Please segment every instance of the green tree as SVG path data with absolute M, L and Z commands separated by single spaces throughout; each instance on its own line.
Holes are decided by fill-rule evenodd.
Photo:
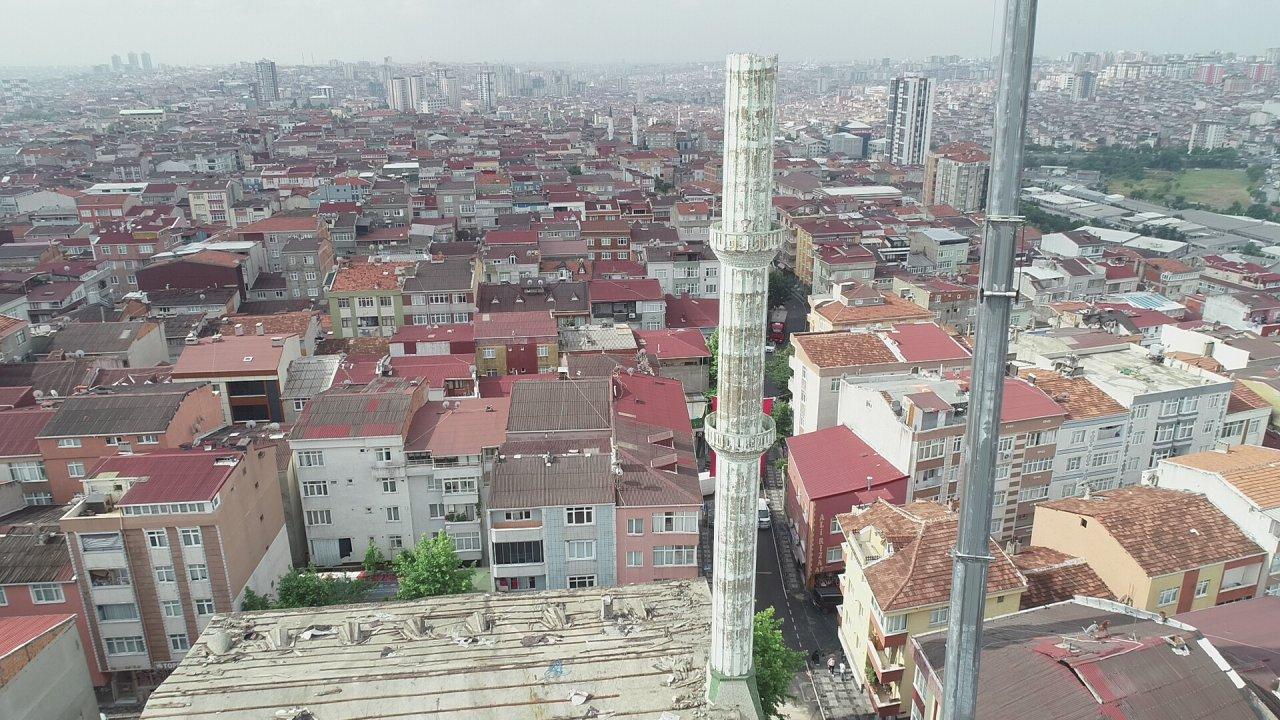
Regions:
M 399 581 L 397 599 L 408 600 L 434 596 L 465 593 L 473 590 L 472 581 L 474 569 L 463 565 L 459 560 L 451 539 L 444 532 L 432 537 L 424 536 L 415 548 L 403 552 L 394 559 L 395 572 Z
M 780 718 L 779 707 L 790 697 L 789 689 L 795 676 L 803 667 L 804 662 L 802 653 L 791 649 L 784 642 L 781 630 L 781 620 L 774 617 L 774 609 L 770 607 L 756 614 L 754 621 L 753 655 L 756 683 L 764 718 Z
M 1244 214 L 1250 217 L 1258 219 L 1267 220 L 1271 219 L 1272 214 L 1268 206 L 1262 203 L 1253 203 L 1246 209 Z
M 779 441 L 792 435 L 793 429 L 793 410 L 789 402 L 774 402 L 771 414 L 773 420 L 774 420 Z
M 362 564 L 363 568 L 367 573 L 374 574 L 378 573 L 385 569 L 387 563 L 386 559 L 378 547 L 374 544 L 370 543 L 367 550 Z
M 268 597 L 260 595 L 252 590 L 252 588 L 246 588 L 244 596 L 241 602 L 240 611 L 258 611 L 270 609 L 271 603 Z
M 580 166 L 576 165 L 571 165 L 566 171 L 572 176 L 578 176 L 582 175 L 582 170 Z
M 782 306 L 793 296 L 799 282 L 795 275 L 777 268 L 770 268 L 768 278 L 768 302 L 770 308 Z
M 1246 170 L 1246 177 L 1251 184 L 1256 185 L 1262 180 L 1265 174 L 1265 167 L 1261 165 L 1251 165 Z
M 1241 250 L 1242 254 L 1247 256 L 1260 257 L 1264 256 L 1259 245 L 1257 243 L 1249 242 L 1246 247 Z
M 273 608 L 290 608 L 313 607 L 357 603 L 363 601 L 368 589 L 367 584 L 359 580 L 323 577 L 310 567 L 300 570 L 296 568 L 292 569 L 277 582 L 277 601 L 272 604 Z
M 789 345 L 771 354 L 766 362 L 765 371 L 765 376 L 777 389 L 779 396 L 784 399 L 790 399 L 789 383 L 792 373 L 789 360 L 793 352 L 793 347 Z

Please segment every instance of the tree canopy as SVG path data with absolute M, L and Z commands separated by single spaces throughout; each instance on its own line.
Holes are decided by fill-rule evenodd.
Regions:
M 756 613 L 754 621 L 753 655 L 756 684 L 765 718 L 780 718 L 779 707 L 790 697 L 789 688 L 797 672 L 804 667 L 803 654 L 786 646 L 781 630 L 781 620 L 775 617 L 773 607 Z
M 433 537 L 423 536 L 416 547 L 404 551 L 395 558 L 393 563 L 399 583 L 397 599 L 408 600 L 435 596 L 465 593 L 473 590 L 472 579 L 475 569 L 463 565 L 458 557 L 452 541 L 444 532 Z
M 241 610 L 245 611 L 329 606 L 363 602 L 368 591 L 368 584 L 360 580 L 341 577 L 329 577 L 320 575 L 313 567 L 303 569 L 293 568 L 276 582 L 276 600 L 247 589 L 241 603 Z

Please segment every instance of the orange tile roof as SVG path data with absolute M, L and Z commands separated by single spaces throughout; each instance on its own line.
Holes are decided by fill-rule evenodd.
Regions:
M 1228 404 L 1228 414 L 1254 409 L 1268 408 L 1271 404 L 1263 398 L 1251 388 L 1237 380 L 1234 385 Z
M 834 331 L 830 332 L 797 334 L 792 336 L 792 342 L 803 351 L 810 361 L 820 368 L 842 367 L 901 362 L 878 334 L 863 332 Z
M 341 292 L 382 291 L 399 289 L 408 270 L 414 267 L 414 263 L 406 262 L 391 262 L 379 263 L 357 262 L 339 270 L 333 282 L 331 291 Z
M 1066 377 L 1054 371 L 1037 368 L 1029 372 L 1021 372 L 1021 377 L 1031 383 L 1031 376 L 1035 377 L 1034 384 L 1061 406 L 1066 409 L 1071 419 L 1087 419 L 1113 415 L 1128 414 L 1125 408 L 1086 378 L 1080 377 Z
M 875 305 L 847 306 L 837 301 L 830 302 L 817 308 L 816 312 L 837 328 L 869 324 L 918 320 L 934 320 L 933 312 L 892 294 L 884 293 L 884 304 Z
M 1010 558 L 1027 579 L 1028 588 L 1021 598 L 1020 609 L 1026 609 L 1072 599 L 1076 595 L 1114 600 L 1114 595 L 1093 569 L 1082 559 L 1043 546 L 1030 546 Z
M 1065 512 L 1096 519 L 1150 578 L 1246 557 L 1265 554 L 1264 550 L 1242 533 L 1234 523 L 1200 494 L 1154 487 L 1136 486 L 1093 494 L 1089 497 L 1072 498 L 1043 502 L 1036 508 Z
M 1224 452 L 1210 451 L 1168 458 L 1164 462 L 1216 474 L 1222 477 L 1224 481 L 1235 487 L 1261 509 L 1265 510 L 1280 507 L 1280 450 L 1261 446 L 1242 445 L 1228 449 Z
M 917 502 L 899 507 L 880 500 L 863 511 L 838 516 L 838 522 L 846 536 L 859 532 L 862 528 L 872 527 L 894 546 L 894 552 L 867 565 L 864 574 L 881 609 L 890 612 L 945 603 L 950 597 L 952 570 L 952 552 L 958 535 L 958 521 L 954 512 L 937 503 Z M 989 541 L 989 551 L 993 559 L 988 570 L 987 594 L 1008 592 L 1028 586 L 1026 580 L 996 543 Z

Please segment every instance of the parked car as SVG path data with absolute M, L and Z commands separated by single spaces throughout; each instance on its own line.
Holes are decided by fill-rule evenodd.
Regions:
M 842 593 L 838 585 L 830 585 L 828 586 L 815 586 L 810 593 L 810 601 L 816 609 L 826 612 L 832 612 L 842 604 L 843 598 Z

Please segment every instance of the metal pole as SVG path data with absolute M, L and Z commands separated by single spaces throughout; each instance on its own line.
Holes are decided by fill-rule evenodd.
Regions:
M 1000 74 L 995 116 L 993 151 L 979 288 L 979 301 L 967 429 L 968 459 L 961 500 L 958 541 L 955 551 L 946 649 L 942 720 L 971 720 L 975 719 L 983 616 L 985 610 L 990 528 L 1011 307 L 1016 295 L 1013 283 L 1016 232 L 1024 219 L 1017 215 L 1037 0 L 1006 0 Z

